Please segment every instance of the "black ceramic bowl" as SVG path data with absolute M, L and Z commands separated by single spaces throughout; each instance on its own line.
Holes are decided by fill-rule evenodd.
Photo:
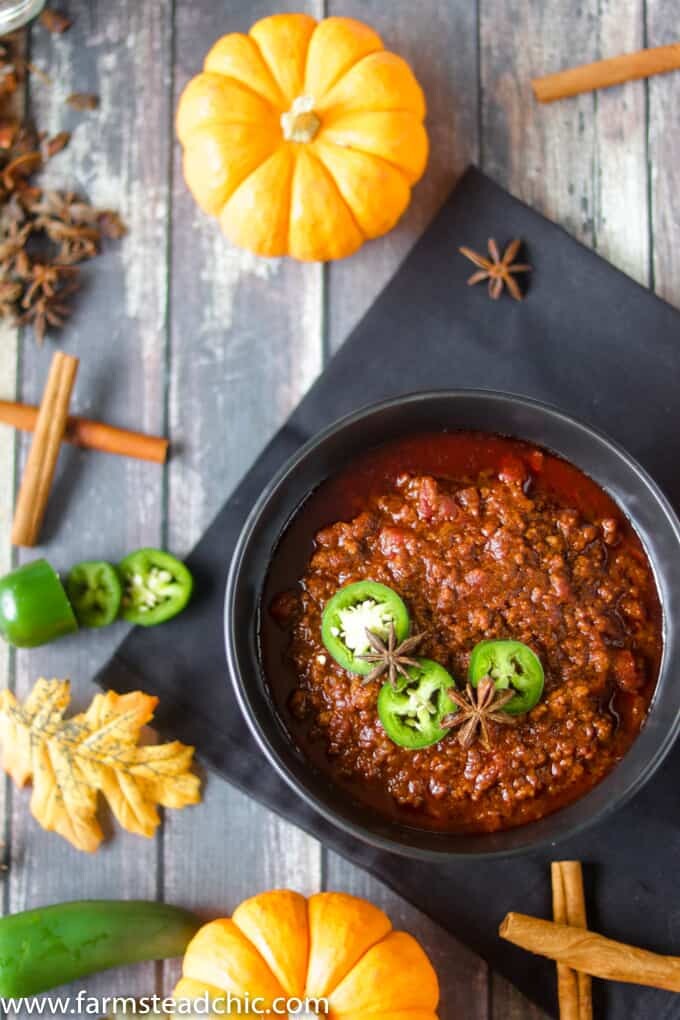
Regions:
M 334 424 L 305 445 L 277 474 L 252 510 L 235 551 L 227 584 L 225 622 L 228 661 L 236 696 L 252 733 L 277 772 L 305 801 L 346 832 L 373 845 L 410 856 L 433 860 L 446 856 L 500 856 L 528 852 L 567 838 L 618 808 L 648 781 L 672 747 L 680 722 L 680 523 L 658 486 L 626 452 L 602 434 L 555 409 L 521 397 L 494 392 L 462 390 L 413 394 L 363 409 Z M 418 432 L 477 430 L 523 439 L 553 451 L 582 470 L 610 494 L 631 520 L 645 547 L 655 575 L 662 606 L 664 646 L 658 682 L 646 724 L 623 760 L 601 783 L 572 805 L 526 826 L 490 834 L 460 835 L 413 828 L 380 816 L 359 803 L 311 765 L 294 744 L 278 716 L 259 663 L 258 626 L 260 595 L 273 551 L 285 526 L 312 489 L 369 447 Z

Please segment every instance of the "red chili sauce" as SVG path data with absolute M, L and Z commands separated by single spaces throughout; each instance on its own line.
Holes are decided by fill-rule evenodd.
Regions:
M 653 575 L 641 543 L 624 514 L 596 483 L 558 456 L 513 439 L 463 432 L 420 435 L 371 450 L 311 493 L 280 540 L 265 587 L 261 617 L 261 658 L 279 711 L 293 739 L 314 764 L 361 801 L 412 826 L 462 832 L 488 832 L 523 824 L 566 806 L 599 782 L 625 754 L 644 722 L 658 674 L 662 645 L 661 609 Z M 434 746 L 416 752 L 395 745 L 385 734 L 375 708 L 382 680 L 366 684 L 337 665 L 322 645 L 321 618 L 325 604 L 339 587 L 365 578 L 381 582 L 396 590 L 409 608 L 413 632 L 428 631 L 418 654 L 440 662 L 463 687 L 471 650 L 484 639 L 515 639 L 528 644 L 540 657 L 546 674 L 543 699 L 514 726 L 490 725 L 490 749 L 477 741 L 464 750 L 453 732 Z

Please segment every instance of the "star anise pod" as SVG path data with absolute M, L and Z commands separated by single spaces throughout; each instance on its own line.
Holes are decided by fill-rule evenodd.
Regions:
M 505 285 L 514 299 L 520 302 L 523 298 L 523 294 L 513 274 L 529 272 L 532 267 L 527 264 L 514 262 L 522 243 L 520 239 L 516 239 L 511 242 L 501 257 L 497 243 L 494 239 L 488 239 L 488 248 L 490 258 L 481 255 L 469 248 L 463 246 L 459 248 L 460 253 L 480 268 L 468 280 L 468 285 L 474 285 L 488 279 L 488 294 L 494 301 L 500 297 Z
M 37 340 L 42 341 L 47 327 L 59 327 L 71 311 L 64 299 L 77 288 L 75 264 L 96 255 L 103 239 L 122 237 L 126 226 L 113 210 L 95 208 L 71 191 L 44 190 L 33 182 L 33 175 L 68 144 L 70 134 L 65 130 L 51 136 L 36 130 L 30 122 L 22 120 L 16 87 L 30 74 L 49 81 L 42 70 L 26 62 L 15 40 L 9 37 L 0 42 L 0 317 L 34 324 Z M 48 10 L 43 16 L 43 22 L 51 31 L 62 32 L 69 26 L 69 19 L 57 12 Z M 77 94 L 74 103 L 88 109 L 97 105 L 97 97 Z
M 75 276 L 79 271 L 75 267 L 53 264 L 44 264 L 35 262 L 31 270 L 31 281 L 22 298 L 22 308 L 29 308 L 34 301 L 43 297 L 52 298 L 63 288 L 63 282 L 65 277 Z
M 73 282 L 62 287 L 54 295 L 41 294 L 18 320 L 20 324 L 32 323 L 36 340 L 39 345 L 43 344 L 47 327 L 61 328 L 71 313 L 71 307 L 63 303 L 64 299 L 77 290 L 77 283 Z
M 418 666 L 418 660 L 410 656 L 426 635 L 422 633 L 410 636 L 397 645 L 394 623 L 390 620 L 386 642 L 378 635 L 368 630 L 365 635 L 373 651 L 357 656 L 358 659 L 375 664 L 374 668 L 362 681 L 365 685 L 387 673 L 390 684 L 395 688 L 398 676 L 409 679 L 407 667 Z
M 514 691 L 510 690 L 498 691 L 492 679 L 487 676 L 482 678 L 475 689 L 468 682 L 464 693 L 454 688 L 448 691 L 449 698 L 458 706 L 458 710 L 445 716 L 441 724 L 442 728 L 460 727 L 458 734 L 458 741 L 464 749 L 469 748 L 479 732 L 482 745 L 487 750 L 490 746 L 488 723 L 492 722 L 503 725 L 515 725 L 517 718 L 501 710 L 514 697 Z

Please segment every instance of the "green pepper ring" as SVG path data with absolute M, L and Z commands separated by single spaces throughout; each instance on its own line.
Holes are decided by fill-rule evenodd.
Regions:
M 421 658 L 418 667 L 410 667 L 408 671 L 413 678 L 413 682 L 402 681 L 395 690 L 389 682 L 384 684 L 379 693 L 377 703 L 378 714 L 386 734 L 394 744 L 412 750 L 426 748 L 448 736 L 449 730 L 440 726 L 441 721 L 446 715 L 457 711 L 457 706 L 448 695 L 448 691 L 456 686 L 453 678 L 443 666 L 432 660 Z M 432 704 L 433 694 L 436 698 L 435 713 L 424 721 L 412 712 L 410 718 L 417 718 L 416 726 L 410 726 L 401 720 L 407 713 L 398 709 L 405 709 L 409 698 L 409 691 L 415 687 L 415 691 L 423 700 L 423 705 Z
M 333 595 L 324 608 L 322 620 L 322 639 L 326 648 L 333 658 L 341 667 L 354 674 L 367 675 L 373 670 L 375 664 L 357 658 L 333 630 L 340 630 L 339 612 L 368 599 L 387 604 L 393 617 L 396 637 L 398 644 L 408 636 L 410 628 L 410 620 L 407 608 L 400 596 L 390 588 L 378 582 L 364 580 L 344 586 Z
M 131 623 L 144 626 L 153 626 L 171 619 L 184 609 L 192 593 L 193 579 L 191 572 L 182 562 L 167 552 L 153 548 L 143 548 L 128 555 L 118 564 L 117 570 L 123 586 L 123 597 L 121 607 L 121 617 Z M 164 574 L 170 575 L 166 580 Z
M 65 586 L 70 602 L 79 624 L 84 627 L 97 628 L 107 626 L 115 621 L 119 613 L 122 595 L 122 585 L 114 566 L 105 561 L 85 561 L 74 566 L 69 572 L 65 581 Z
M 468 679 L 475 688 L 484 676 L 491 676 L 498 690 L 516 689 L 517 694 L 503 707 L 503 711 L 513 715 L 523 714 L 531 710 L 541 698 L 544 688 L 544 671 L 540 660 L 530 647 L 523 643 L 515 640 L 487 640 L 477 644 L 472 652 L 469 666 Z

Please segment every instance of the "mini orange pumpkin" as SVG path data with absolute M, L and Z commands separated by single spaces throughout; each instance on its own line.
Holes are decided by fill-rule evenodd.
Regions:
M 264 1009 L 280 1009 L 285 999 L 328 999 L 330 1020 L 433 1020 L 437 1020 L 438 982 L 430 961 L 416 940 L 404 932 L 394 932 L 387 916 L 369 902 L 346 894 L 328 892 L 314 895 L 308 899 L 293 891 L 279 890 L 263 893 L 239 904 L 231 919 L 216 920 L 202 927 L 187 948 L 183 964 L 183 974 L 174 991 L 175 999 L 219 1001 L 221 1011 L 230 996 L 244 1004 L 259 996 Z
M 424 174 L 428 151 L 423 93 L 406 61 L 385 49 L 380 38 L 369 26 L 352 19 L 333 16 L 319 22 L 305 14 L 278 14 L 255 23 L 248 35 L 232 34 L 220 38 L 207 55 L 203 71 L 190 81 L 181 96 L 177 116 L 177 134 L 184 148 L 184 176 L 201 209 L 218 217 L 225 234 L 236 244 L 261 255 L 293 257 L 313 261 L 341 258 L 354 253 L 366 239 L 378 237 L 392 228 L 409 204 L 412 185 Z

